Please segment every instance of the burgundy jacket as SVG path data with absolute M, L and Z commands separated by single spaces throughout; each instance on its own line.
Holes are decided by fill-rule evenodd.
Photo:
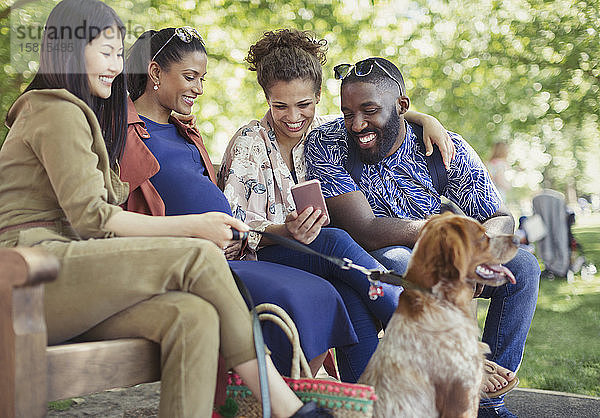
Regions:
M 126 210 L 156 216 L 165 216 L 165 206 L 163 200 L 149 180 L 153 176 L 160 170 L 160 164 L 144 143 L 150 136 L 138 114 L 131 99 L 128 99 L 128 127 L 127 138 L 121 163 L 120 177 L 124 181 L 128 182 L 130 187 L 128 200 L 125 205 Z M 216 175 L 211 161 L 200 134 L 197 130 L 171 116 L 169 122 L 175 125 L 179 133 L 190 142 L 195 144 L 208 171 L 210 179 L 216 184 Z

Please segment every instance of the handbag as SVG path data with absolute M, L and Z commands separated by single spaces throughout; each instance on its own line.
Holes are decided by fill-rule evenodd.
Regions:
M 311 372 L 305 356 L 301 348 L 298 331 L 290 316 L 280 307 L 274 304 L 264 303 L 255 307 L 260 321 L 268 320 L 278 325 L 288 338 L 292 346 L 292 356 L 291 377 L 284 377 L 285 381 L 296 394 L 304 403 L 314 401 L 321 406 L 329 408 L 336 417 L 363 418 L 373 417 L 373 403 L 377 398 L 373 386 L 317 379 L 311 378 Z M 227 418 L 232 417 L 258 417 L 262 415 L 262 409 L 259 401 L 254 398 L 239 376 L 233 372 L 229 372 L 226 400 L 224 405 L 218 408 L 220 415 Z

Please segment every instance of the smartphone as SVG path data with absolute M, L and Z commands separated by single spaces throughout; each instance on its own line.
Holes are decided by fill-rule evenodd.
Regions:
M 314 179 L 292 186 L 291 190 L 292 196 L 296 205 L 296 210 L 299 215 L 304 210 L 311 205 L 315 210 L 319 209 L 326 218 L 324 226 L 329 224 L 330 220 L 326 204 L 321 189 L 320 180 Z

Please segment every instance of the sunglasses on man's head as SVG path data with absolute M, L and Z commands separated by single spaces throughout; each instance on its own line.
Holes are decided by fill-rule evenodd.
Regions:
M 354 64 L 340 64 L 334 67 L 334 75 L 336 79 L 342 80 L 347 77 L 350 73 L 354 72 L 357 76 L 362 77 L 369 75 L 375 65 L 379 68 L 389 77 L 396 83 L 399 89 L 400 95 L 404 95 L 403 89 L 399 81 L 393 76 L 381 65 L 373 58 L 369 58 L 358 62 Z
M 182 27 L 176 28 L 173 34 L 164 44 L 153 56 L 151 61 L 154 61 L 156 57 L 166 46 L 176 35 L 182 42 L 189 43 L 194 39 L 199 40 L 204 46 L 204 40 L 196 29 L 192 27 L 188 26 L 184 26 Z

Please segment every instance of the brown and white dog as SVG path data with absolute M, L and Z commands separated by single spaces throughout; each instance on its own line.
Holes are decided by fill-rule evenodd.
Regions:
M 512 235 L 488 236 L 481 224 L 469 218 L 450 214 L 432 216 L 421 232 L 404 278 L 415 287 L 405 289 L 400 295 L 398 307 L 388 325 L 383 338 L 360 379 L 360 383 L 373 385 L 378 398 L 374 406 L 374 417 L 473 417 L 477 415 L 480 390 L 483 376 L 484 354 L 489 350 L 486 344 L 478 342 L 479 330 L 470 308 L 475 283 L 498 286 L 510 281 L 515 282 L 513 275 L 503 265 L 515 256 L 517 248 Z

